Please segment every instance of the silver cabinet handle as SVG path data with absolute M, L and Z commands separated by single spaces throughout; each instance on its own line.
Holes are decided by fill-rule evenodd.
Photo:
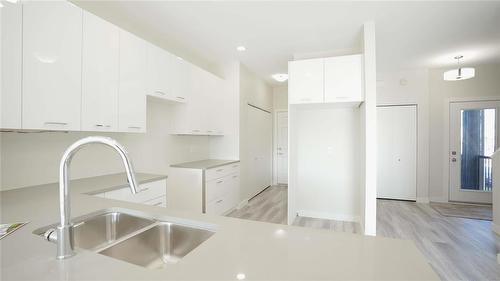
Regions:
M 224 171 L 224 169 L 217 169 L 216 172 L 220 172 Z
M 141 127 L 137 126 L 130 126 L 127 128 L 134 129 L 141 129 Z
M 99 127 L 104 127 L 104 125 L 102 124 L 97 124 L 94 126 Z
M 235 168 L 239 167 L 239 165 L 233 165 L 233 168 Z
M 233 178 L 237 178 L 239 176 L 235 175 L 234 174 Z
M 162 95 L 166 95 L 167 94 L 163 92 L 158 90 L 155 90 L 154 93 L 157 93 Z
M 158 202 L 154 204 L 152 205 L 154 206 L 158 206 L 162 205 L 163 202 Z
M 216 202 L 217 204 L 223 202 L 223 199 L 221 199 Z
M 52 125 L 66 125 L 69 123 L 63 122 L 45 122 L 45 124 Z
M 176 98 L 184 100 L 186 98 L 178 96 Z
M 223 181 L 221 180 L 216 182 L 218 184 L 223 183 Z
M 300 101 L 311 101 L 311 99 L 309 98 L 301 98 Z
M 192 132 L 200 132 L 200 130 L 192 130 Z
M 142 187 L 141 192 L 147 191 L 150 189 L 148 188 L 143 188 Z

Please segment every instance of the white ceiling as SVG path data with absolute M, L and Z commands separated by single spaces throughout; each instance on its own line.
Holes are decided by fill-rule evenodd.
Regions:
M 208 63 L 218 64 L 230 60 L 237 59 L 260 76 L 271 82 L 270 74 L 287 71 L 287 63 L 294 55 L 301 54 L 337 52 L 348 52 L 359 45 L 363 21 L 375 20 L 377 33 L 377 71 L 396 71 L 401 69 L 446 67 L 454 63 L 453 57 L 458 54 L 464 55 L 464 62 L 468 65 L 480 64 L 500 61 L 500 2 L 463 1 L 459 2 L 381 2 L 269 1 L 225 2 L 209 1 L 202 2 L 182 1 L 124 1 L 94 2 L 84 1 L 77 4 L 113 21 L 144 33 L 158 42 L 162 41 L 189 56 L 199 58 Z M 242 53 L 235 51 L 237 45 L 246 45 L 247 51 Z

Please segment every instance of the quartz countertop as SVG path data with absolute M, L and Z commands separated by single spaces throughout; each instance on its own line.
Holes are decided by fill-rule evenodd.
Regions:
M 245 276 L 245 280 L 430 280 L 439 280 L 437 276 L 412 241 L 333 232 L 325 230 L 258 222 L 218 216 L 182 212 L 165 208 L 107 199 L 89 195 L 113 187 L 126 185 L 125 175 L 111 175 L 72 181 L 70 185 L 72 218 L 107 208 L 123 208 L 149 214 L 161 220 L 183 220 L 214 225 L 216 230 L 215 234 L 175 264 L 170 264 L 164 269 L 148 269 L 89 251 L 79 250 L 77 256 L 64 260 L 56 260 L 56 245 L 45 241 L 32 233 L 35 229 L 59 222 L 58 184 L 50 184 L 0 192 L 1 222 L 31 222 L 0 241 L 1 261 L 0 280 L 237 280 L 236 275 Z M 138 182 L 166 177 L 138 173 Z
M 207 159 L 205 160 L 196 161 L 190 162 L 180 163 L 171 165 L 171 167 L 182 168 L 196 169 L 200 169 L 204 170 L 235 163 L 240 162 L 239 160 L 229 160 L 211 159 Z

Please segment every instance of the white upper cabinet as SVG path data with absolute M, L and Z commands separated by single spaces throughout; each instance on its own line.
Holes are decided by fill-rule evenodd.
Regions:
M 346 56 L 324 58 L 325 83 L 325 102 L 360 102 L 364 100 L 362 78 L 362 55 L 352 55 Z
M 318 59 L 313 59 L 294 61 L 289 62 L 289 73 L 290 77 L 289 82 L 289 103 L 292 104 L 315 103 L 322 103 L 324 99 L 324 67 L 323 58 Z
M 88 12 L 84 11 L 83 18 L 83 46 L 82 69 L 82 130 L 87 131 L 118 131 L 118 97 L 119 75 L 119 29 L 115 26 Z
M 172 99 L 173 95 L 171 71 L 171 66 L 172 57 L 169 53 L 158 47 L 152 44 L 148 44 L 147 53 L 147 65 L 148 87 L 148 95 L 166 99 Z
M 12 3 L 5 1 L 3 3 L 4 7 L 0 9 L 1 59 L 1 66 L 0 113 L 0 128 L 9 129 L 14 129 L 21 128 L 22 102 L 22 5 L 19 3 Z
M 188 101 L 188 78 L 189 64 L 181 58 L 172 55 L 172 61 L 170 70 L 172 85 L 173 100 L 179 102 L 183 103 Z
M 349 55 L 336 57 L 313 59 L 294 61 L 289 62 L 289 72 L 290 76 L 289 83 L 289 104 L 295 104 L 322 103 L 335 103 L 347 105 L 356 105 L 364 100 L 363 81 L 363 59 L 362 55 Z
M 34 1 L 23 3 L 23 90 L 22 125 L 23 129 L 60 130 L 80 130 L 81 102 L 82 23 L 82 9 L 68 2 L 63 1 L 45 2 Z
M 146 81 L 146 70 L 147 47 L 146 42 L 135 36 L 121 29 L 120 36 L 119 91 L 119 130 L 123 132 L 146 132 L 146 94 L 147 90 Z

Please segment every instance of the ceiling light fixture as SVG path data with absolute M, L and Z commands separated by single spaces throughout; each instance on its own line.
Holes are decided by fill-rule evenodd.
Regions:
M 453 58 L 457 60 L 457 64 L 458 68 L 454 69 L 444 72 L 443 77 L 444 81 L 456 81 L 469 79 L 475 77 L 475 69 L 473 68 L 464 68 L 460 67 L 460 61 L 463 57 L 464 56 L 460 55 Z
M 17 0 L 4 0 L 11 3 L 16 3 L 19 1 Z
M 277 73 L 270 76 L 275 80 L 279 82 L 284 82 L 288 80 L 288 74 L 284 73 Z
M 235 48 L 237 49 L 236 50 L 240 52 L 246 51 L 246 47 L 244 46 L 239 46 Z

